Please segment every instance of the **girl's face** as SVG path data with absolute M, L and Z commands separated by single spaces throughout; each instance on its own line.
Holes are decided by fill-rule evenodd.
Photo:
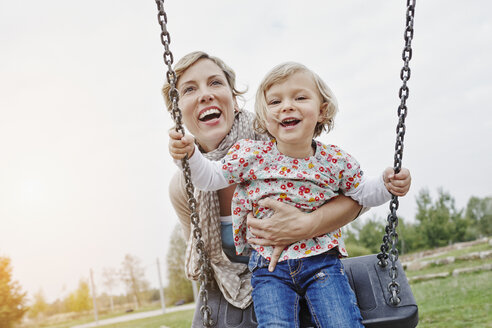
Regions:
M 322 102 L 321 96 L 311 74 L 301 71 L 290 76 L 285 80 L 277 84 L 272 85 L 269 89 L 265 91 L 265 95 L 267 106 L 267 129 L 270 134 L 275 137 L 279 151 L 291 157 L 303 158 L 313 155 L 311 144 L 315 128 L 317 123 L 322 121 L 322 115 L 327 104 Z
M 207 152 L 211 151 L 217 148 L 220 143 L 229 132 L 232 126 L 234 119 L 234 112 L 237 107 L 237 103 L 224 73 L 219 66 L 212 61 L 204 58 L 199 60 L 187 69 L 180 77 L 177 86 L 180 96 L 178 104 L 182 112 L 183 123 L 190 132 L 195 138 L 200 146 Z

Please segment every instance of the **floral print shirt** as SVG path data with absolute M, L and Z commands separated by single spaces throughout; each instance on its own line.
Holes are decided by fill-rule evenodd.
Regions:
M 259 141 L 244 139 L 235 144 L 221 162 L 223 175 L 230 184 L 237 184 L 232 203 L 232 218 L 235 248 L 238 254 L 242 254 L 246 249 L 247 244 L 246 240 L 249 235 L 246 222 L 247 213 L 252 211 L 258 219 L 266 219 L 272 214 L 272 210 L 258 206 L 258 200 L 268 197 L 293 205 L 302 210 L 308 212 L 314 211 L 332 198 L 337 196 L 339 192 L 343 193 L 351 191 L 358 187 L 363 175 L 358 162 L 346 152 L 334 145 L 326 145 L 313 139 L 313 144 L 316 148 L 314 156 L 306 158 L 291 158 L 279 152 L 276 146 L 275 140 L 267 141 Z M 330 233 L 293 243 L 284 249 L 279 259 L 281 261 L 312 256 L 337 248 L 342 256 L 348 256 L 342 237 L 342 233 L 339 229 Z M 250 245 L 269 261 L 273 251 L 273 247 Z

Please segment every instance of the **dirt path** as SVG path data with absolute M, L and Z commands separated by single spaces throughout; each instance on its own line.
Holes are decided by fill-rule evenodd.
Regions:
M 154 316 L 162 315 L 163 313 L 161 309 L 151 311 L 135 313 L 102 320 L 95 322 L 73 326 L 70 328 L 88 328 L 97 327 L 105 325 L 128 321 L 146 318 Z M 169 308 L 166 308 L 165 314 L 167 313 L 186 310 L 195 308 L 195 303 Z

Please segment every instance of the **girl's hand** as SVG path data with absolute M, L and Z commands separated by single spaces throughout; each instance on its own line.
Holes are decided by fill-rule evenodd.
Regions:
M 173 159 L 178 160 L 184 159 L 187 155 L 189 159 L 193 155 L 195 147 L 194 142 L 195 139 L 192 135 L 188 134 L 184 136 L 182 133 L 178 132 L 173 128 L 169 132 L 169 152 Z
M 398 174 L 394 174 L 394 168 L 388 167 L 383 173 L 383 178 L 385 186 L 390 193 L 396 196 L 402 196 L 406 195 L 410 188 L 411 182 L 411 176 L 409 170 L 405 168 L 401 168 L 400 172 Z

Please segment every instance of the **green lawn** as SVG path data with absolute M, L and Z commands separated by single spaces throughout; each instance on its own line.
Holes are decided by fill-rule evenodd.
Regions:
M 187 310 L 183 311 L 175 312 L 149 318 L 108 325 L 100 326 L 97 328 L 158 328 L 162 326 L 166 326 L 172 328 L 188 328 L 191 326 L 194 310 Z
M 452 256 L 457 257 L 466 253 L 470 253 L 483 251 L 492 250 L 492 244 L 491 246 L 488 242 L 484 242 L 471 246 L 470 246 L 464 249 L 460 249 L 452 250 L 443 254 L 440 254 L 436 256 L 432 256 L 425 259 L 426 260 L 431 260 L 448 257 L 448 256 Z
M 462 327 L 471 327 L 475 328 L 486 327 L 492 327 L 492 271 L 484 271 L 477 273 L 463 274 L 456 277 L 450 277 L 414 283 L 411 286 L 419 308 L 419 327 L 453 328 Z
M 455 269 L 460 268 L 469 268 L 483 265 L 484 264 L 492 262 L 492 259 L 475 259 L 477 260 L 461 261 L 456 261 L 453 263 L 445 265 L 431 265 L 425 268 L 419 270 L 413 271 L 407 270 L 406 273 L 407 278 L 423 275 L 430 274 L 445 272 L 451 272 Z

